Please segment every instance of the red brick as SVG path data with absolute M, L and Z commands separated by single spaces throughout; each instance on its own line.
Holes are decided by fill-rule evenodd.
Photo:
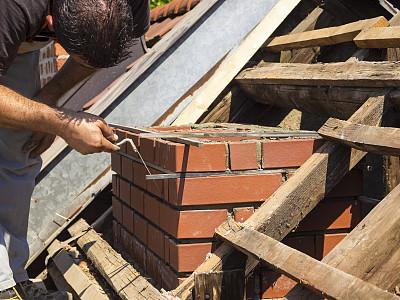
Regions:
M 54 43 L 54 47 L 55 53 L 56 56 L 65 55 L 69 55 L 59 43 Z
M 282 140 L 266 141 L 262 143 L 263 169 L 274 168 L 297 167 L 301 166 L 322 144 L 323 140 L 321 139 L 293 139 L 291 140 Z
M 249 170 L 258 168 L 257 161 L 257 155 L 256 142 L 239 142 L 235 143 L 229 143 L 230 155 L 230 168 L 233 170 Z
M 134 237 L 132 239 L 132 247 L 130 252 L 129 252 L 134 261 L 144 270 L 146 270 L 147 252 L 146 248 L 139 240 Z
M 155 149 L 154 151 L 155 145 L 155 139 L 145 138 L 140 138 L 140 153 L 142 157 L 145 161 L 150 163 L 154 163 L 155 159 Z
M 139 134 L 131 133 L 127 133 L 127 138 L 133 139 L 132 140 L 138 150 L 139 151 L 140 151 L 139 136 Z M 134 151 L 133 147 L 129 144 L 127 144 L 127 154 L 132 156 L 135 157 L 139 157 L 137 152 Z
M 170 247 L 170 264 L 173 269 L 178 272 L 193 272 L 205 259 L 207 254 L 212 251 L 212 243 L 207 243 L 185 244 L 178 244 L 171 240 Z
M 219 226 L 227 217 L 227 209 L 201 210 L 197 210 L 179 211 L 165 204 L 161 203 L 160 210 L 160 227 L 173 236 L 178 239 L 201 238 L 212 238 L 214 234 L 215 228 Z
M 160 204 L 159 200 L 158 200 L 152 196 L 146 193 L 144 195 L 144 216 L 151 221 L 157 225 L 161 224 L 160 223 Z
M 67 60 L 68 59 L 57 59 L 56 62 L 56 67 L 57 71 L 60 70 Z
M 255 293 L 256 285 L 256 281 L 260 280 L 259 279 L 259 276 L 254 274 L 250 274 L 246 279 L 246 296 L 244 300 L 256 300 L 260 299 L 257 297 L 256 299 L 256 291 Z
M 144 165 L 140 163 L 134 162 L 133 161 L 134 180 L 134 184 L 141 188 L 145 190 L 146 188 L 146 181 L 145 176 L 147 175 L 147 171 Z
M 113 232 L 114 240 L 117 240 L 117 242 L 120 238 L 120 224 L 115 220 L 113 220 Z
M 163 188 L 164 188 L 163 180 L 146 180 L 146 190 L 150 193 L 160 198 L 163 198 L 164 196 Z M 151 168 L 149 168 L 150 173 L 153 175 L 157 174 L 161 174 L 162 172 L 159 171 Z M 148 173 L 149 172 L 146 172 L 146 176 Z
M 171 243 L 169 238 L 167 237 L 169 236 L 164 235 L 164 260 L 168 263 L 169 263 L 170 253 L 170 243 Z
M 122 204 L 116 197 L 112 197 L 112 201 L 113 213 L 114 218 L 121 223 L 122 223 L 123 218 L 122 215 Z
M 165 257 L 165 236 L 162 232 L 152 225 L 148 223 L 148 232 L 147 230 L 148 235 L 147 239 L 148 241 L 148 248 L 158 255 L 160 258 L 164 259 Z
M 292 248 L 302 252 L 314 258 L 316 257 L 316 253 L 315 238 L 314 236 L 298 236 L 296 237 L 289 237 L 285 238 L 282 242 Z
M 161 285 L 165 290 L 170 291 L 178 287 L 181 281 L 177 274 L 174 272 L 172 268 L 163 263 L 160 263 L 159 276 L 159 277 L 161 281 Z
M 130 197 L 131 199 L 130 191 L 131 187 L 130 183 L 122 179 L 120 179 L 120 199 L 128 205 L 130 206 Z
M 203 205 L 212 204 L 235 203 L 257 202 L 266 201 L 281 184 L 281 173 L 276 174 L 239 175 L 217 177 L 174 179 L 169 179 L 169 202 L 179 205 Z
M 120 155 L 116 152 L 112 152 L 111 155 L 111 166 L 112 170 L 116 172 L 117 174 L 121 175 L 122 173 L 121 155 Z
M 124 227 L 131 233 L 134 233 L 134 214 L 130 207 L 123 205 L 122 211 L 123 215 L 123 223 Z
M 112 191 L 115 196 L 120 197 L 119 190 L 119 179 L 117 175 L 115 174 L 113 174 L 112 177 Z
M 319 203 L 300 223 L 298 228 L 296 230 L 297 232 L 302 231 L 314 231 L 332 229 L 338 229 L 353 228 L 360 222 L 362 218 L 361 213 L 361 206 L 359 201 L 343 201 L 341 202 L 328 202 L 330 203 L 323 202 Z
M 254 212 L 254 207 L 244 207 L 242 208 L 234 208 L 233 213 L 234 211 L 234 218 L 236 222 L 244 223 Z
M 125 252 L 129 253 L 131 251 L 132 245 L 132 237 L 130 233 L 129 233 L 125 230 L 121 230 L 121 233 L 119 242 Z
M 338 244 L 347 236 L 347 233 L 340 233 L 336 234 L 331 234 L 317 235 L 315 238 L 316 243 L 316 247 L 317 259 L 321 260 L 324 257 Z
M 163 194 L 164 192 L 163 200 L 167 202 L 170 200 L 168 200 L 169 198 L 169 181 L 168 179 L 164 179 L 163 181 L 162 179 L 163 185 Z
M 202 136 L 201 140 L 209 142 L 239 142 L 247 140 L 259 140 L 262 138 L 258 137 L 205 137 L 203 138 Z M 231 130 L 230 132 L 232 132 Z
M 146 273 L 150 275 L 150 277 L 154 279 L 154 281 L 158 283 L 159 284 L 161 283 L 160 270 L 161 261 L 150 251 L 147 251 L 146 256 Z
M 145 219 L 141 217 L 137 214 L 134 214 L 134 231 L 135 235 L 140 241 L 146 245 L 147 245 L 147 231 L 148 223 Z
M 185 132 L 190 130 L 192 128 L 189 126 L 153 126 L 152 129 L 161 132 L 169 132 L 167 131 L 174 132 L 185 131 Z
M 121 161 L 122 174 L 121 174 L 123 178 L 131 182 L 133 182 L 133 162 L 129 158 L 122 156 Z
M 353 169 L 343 177 L 343 178 L 330 192 L 327 196 L 331 198 L 336 197 L 350 197 L 363 195 L 363 171 L 359 169 Z
M 133 185 L 131 185 L 131 207 L 141 214 L 143 215 L 144 213 L 144 192 L 135 186 Z
M 281 275 L 280 273 L 270 270 L 269 271 L 265 271 L 261 273 L 261 298 L 266 299 L 283 298 L 297 283 L 284 275 Z
M 119 129 L 116 129 L 115 132 L 116 133 L 118 137 L 118 141 L 116 142 L 120 142 L 127 137 L 127 131 Z M 126 153 L 127 151 L 127 144 L 125 143 L 120 146 L 121 149 L 119 150 L 123 153 Z
M 166 169 L 176 172 L 193 172 L 216 171 L 226 171 L 226 149 L 225 144 L 219 143 L 206 144 L 202 147 L 197 147 L 170 142 L 168 143 L 158 143 L 156 147 L 159 157 L 160 166 Z

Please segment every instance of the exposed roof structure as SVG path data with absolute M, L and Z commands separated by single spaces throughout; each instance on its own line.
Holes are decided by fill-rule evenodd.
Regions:
M 176 0 L 151 12 L 152 26 L 147 41 L 160 40 L 97 99 L 88 111 L 102 116 L 114 126 L 121 142 L 128 140 L 111 158 L 113 174 L 108 167 L 110 158 L 107 154 L 82 158 L 58 141 L 47 155 L 47 163 L 38 186 L 38 193 L 52 192 L 50 183 L 60 185 L 56 201 L 68 199 L 64 215 L 74 214 L 73 207 L 87 203 L 112 180 L 114 239 L 135 263 L 131 265 L 121 258 L 82 220 L 67 229 L 121 299 L 244 299 L 270 299 L 276 297 L 287 299 L 398 299 L 400 279 L 398 270 L 400 253 L 398 234 L 400 221 L 397 209 L 400 189 L 398 174 L 399 170 L 398 119 L 400 75 L 399 61 L 400 36 L 396 26 L 400 24 L 400 15 L 396 13 L 397 1 L 349 1 L 335 0 L 317 1 L 213 0 L 193 1 Z M 139 267 L 168 292 L 156 289 L 139 271 Z M 66 185 L 56 179 L 70 173 L 79 174 Z M 57 229 L 43 238 L 47 244 L 57 234 Z M 380 162 L 371 163 L 371 156 L 366 152 L 378 154 Z M 278 292 L 273 286 L 287 287 Z M 104 215 L 93 227 L 104 221 Z M 59 227 L 66 228 L 70 220 Z M 225 124 L 235 122 L 249 125 Z M 81 163 L 85 167 L 76 171 Z

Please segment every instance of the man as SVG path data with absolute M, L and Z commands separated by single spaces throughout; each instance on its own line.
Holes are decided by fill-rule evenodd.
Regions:
M 26 239 L 30 199 L 34 185 L 34 180 L 40 170 L 42 160 L 38 156 L 50 146 L 55 135 L 59 135 L 73 148 L 83 154 L 95 153 L 104 151 L 111 152 L 120 149 L 112 143 L 117 140 L 110 127 L 99 117 L 81 112 L 75 112 L 56 107 L 57 100 L 74 85 L 94 74 L 98 69 L 116 65 L 129 55 L 127 50 L 133 38 L 142 36 L 149 28 L 149 0 L 0 0 L 0 198 L 0 299 L 73 299 L 66 291 L 46 294 L 31 284 L 24 268 L 29 256 L 29 251 Z M 70 55 L 65 65 L 45 87 L 39 91 L 38 66 L 38 47 L 47 43 L 53 30 L 57 39 Z

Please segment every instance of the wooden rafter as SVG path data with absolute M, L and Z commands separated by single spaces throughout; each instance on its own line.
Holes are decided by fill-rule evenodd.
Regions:
M 274 84 L 304 86 L 304 85 L 319 86 L 325 86 L 374 87 L 400 87 L 400 65 L 395 62 L 338 62 L 340 63 L 306 64 L 288 63 L 284 64 L 276 63 L 265 63 L 260 67 L 244 70 L 235 78 L 242 88 L 248 85 L 269 85 Z
M 318 133 L 325 138 L 347 145 L 358 150 L 380 154 L 385 155 L 400 156 L 400 128 L 370 126 L 352 123 L 350 122 L 331 118 L 319 129 Z
M 379 27 L 385 27 L 389 26 L 389 22 L 383 17 L 376 17 L 376 18 L 359 21 L 340 26 L 320 29 L 297 33 L 276 37 L 266 46 L 266 50 L 277 52 L 302 48 L 330 45 L 351 41 L 364 29 Z
M 282 273 L 305 286 L 324 298 L 348 300 L 353 299 L 398 299 L 398 297 L 373 285 L 358 278 L 319 261 L 272 238 L 255 230 L 249 228 L 245 226 L 243 227 L 231 219 L 227 219 L 216 231 L 217 236 L 233 247 L 249 256 L 266 264 L 272 268 Z
M 378 28 L 371 28 L 367 30 L 364 30 L 354 38 L 354 41 L 359 48 L 393 48 L 400 47 L 400 26 L 392 26 L 394 27 Z
M 400 238 L 399 234 L 400 226 L 400 215 L 397 213 L 400 201 L 400 184 L 388 195 L 349 233 L 349 234 L 321 261 L 333 267 L 353 275 L 378 287 L 385 290 L 393 290 L 396 285 L 400 282 Z M 305 290 L 302 286 L 297 285 L 286 295 L 286 299 L 294 300 L 297 299 L 308 299 L 312 300 L 316 299 L 311 291 Z
M 89 226 L 82 218 L 68 229 L 69 233 L 74 236 L 86 230 L 88 231 L 77 240 L 79 247 L 85 252 L 87 256 L 93 263 L 97 269 L 116 292 L 121 299 L 128 300 L 167 299 L 154 287 L 135 269 L 127 262 L 105 241 L 92 229 Z

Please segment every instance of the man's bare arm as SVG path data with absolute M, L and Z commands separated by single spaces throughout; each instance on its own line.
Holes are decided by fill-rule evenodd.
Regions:
M 13 129 L 43 132 L 61 136 L 69 145 L 81 153 L 86 154 L 104 151 L 108 152 L 120 149 L 109 141 L 116 141 L 111 128 L 100 118 L 93 115 L 80 112 L 74 112 L 52 106 L 69 89 L 82 80 L 95 72 L 95 70 L 86 68 L 82 66 L 70 59 L 63 72 L 62 71 L 36 96 L 33 101 L 24 97 L 4 86 L 0 85 L 0 126 Z

